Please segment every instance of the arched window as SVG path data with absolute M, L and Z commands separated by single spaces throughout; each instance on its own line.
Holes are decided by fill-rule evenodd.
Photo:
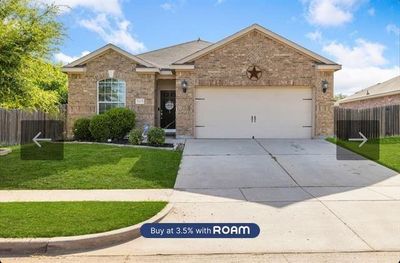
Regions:
M 98 114 L 102 113 L 112 108 L 121 107 L 125 107 L 126 86 L 125 81 L 120 80 L 111 78 L 105 79 L 98 82 Z

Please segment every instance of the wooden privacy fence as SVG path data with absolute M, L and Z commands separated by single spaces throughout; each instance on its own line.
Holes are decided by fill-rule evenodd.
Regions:
M 49 114 L 38 111 L 32 111 L 32 112 L 14 109 L 13 110 L 3 109 L 0 108 L 0 145 L 15 145 L 20 143 L 21 139 L 21 121 L 36 121 L 55 120 L 59 120 L 64 121 L 64 129 L 65 131 L 67 109 L 67 105 L 61 105 L 60 109 L 58 114 Z
M 400 105 L 392 105 L 388 106 L 378 107 L 363 109 L 348 109 L 337 107 L 335 107 L 334 115 L 335 117 L 335 131 L 336 135 L 342 131 L 344 123 L 339 121 L 362 121 L 362 126 L 368 126 L 363 129 L 367 134 L 364 135 L 370 138 L 393 136 L 400 135 Z M 377 124 L 377 128 L 373 127 Z

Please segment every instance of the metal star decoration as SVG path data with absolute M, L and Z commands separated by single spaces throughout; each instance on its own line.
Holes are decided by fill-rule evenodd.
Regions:
M 252 66 L 250 66 L 247 70 L 247 77 L 251 80 L 252 80 L 256 81 L 260 79 L 262 75 L 262 72 L 259 67 L 258 67 L 254 65 Z

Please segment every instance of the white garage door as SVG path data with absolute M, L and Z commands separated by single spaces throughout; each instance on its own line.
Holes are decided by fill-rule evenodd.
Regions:
M 205 88 L 196 88 L 195 107 L 195 114 L 196 138 L 251 138 L 254 136 L 256 138 L 310 138 L 312 133 L 312 88 L 287 87 L 271 88 L 224 88 L 209 87 Z

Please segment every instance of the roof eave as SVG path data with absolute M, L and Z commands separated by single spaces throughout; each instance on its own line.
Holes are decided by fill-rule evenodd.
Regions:
M 111 49 L 127 57 L 144 66 L 153 68 L 154 67 L 158 67 L 158 66 L 130 53 L 110 43 L 106 45 L 70 63 L 64 66 L 63 68 L 70 68 L 78 66 L 91 60 L 102 54 L 106 51 L 110 49 Z
M 338 64 L 318 64 L 317 66 L 316 64 L 316 69 L 320 71 L 337 71 L 342 69 L 342 65 Z
M 347 103 L 364 100 L 375 98 L 383 97 L 388 96 L 400 94 L 400 90 L 395 90 L 393 91 L 392 91 L 376 94 L 365 95 L 361 97 L 355 98 L 345 98 L 341 100 L 338 101 L 339 106 L 341 104 Z

